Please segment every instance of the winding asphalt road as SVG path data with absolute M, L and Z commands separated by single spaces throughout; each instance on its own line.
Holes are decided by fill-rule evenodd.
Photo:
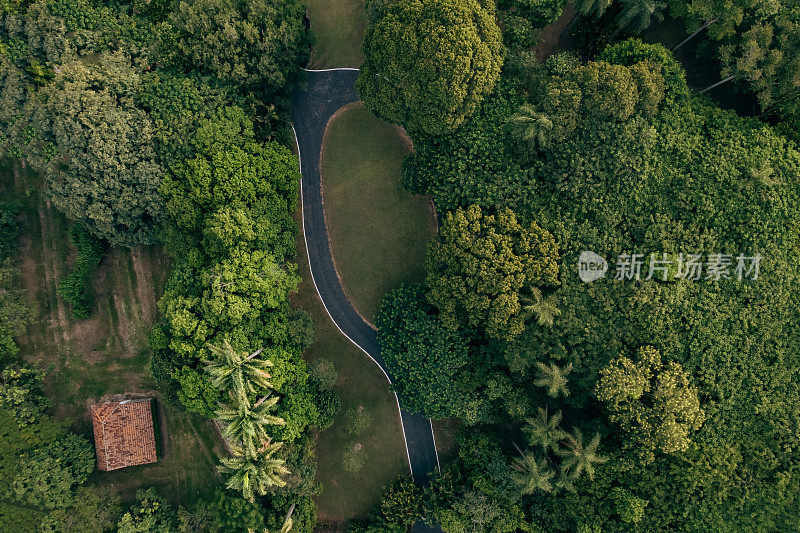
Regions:
M 358 69 L 332 69 L 321 71 L 307 71 L 307 84 L 295 90 L 292 96 L 291 114 L 300 156 L 303 229 L 312 279 L 328 315 L 341 332 L 379 366 L 390 383 L 394 380 L 386 368 L 381 354 L 376 331 L 361 318 L 348 301 L 340 284 L 333 262 L 325 219 L 320 176 L 320 160 L 323 138 L 329 119 L 342 107 L 359 99 L 354 85 L 358 74 Z M 431 421 L 423 416 L 410 413 L 402 408 L 396 395 L 410 468 L 415 482 L 421 485 L 428 484 L 428 474 L 439 466 Z M 442 531 L 418 523 L 413 531 Z M 352 198 L 355 203 L 360 198 Z

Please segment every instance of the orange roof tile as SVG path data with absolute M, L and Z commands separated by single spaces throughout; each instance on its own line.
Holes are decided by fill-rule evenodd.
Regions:
M 108 471 L 131 466 L 155 462 L 157 460 L 150 398 L 141 400 L 128 400 L 120 402 L 109 402 L 91 406 L 97 462 L 99 470 Z

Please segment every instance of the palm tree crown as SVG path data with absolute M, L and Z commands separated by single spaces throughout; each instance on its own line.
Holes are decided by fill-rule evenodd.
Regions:
M 594 464 L 605 463 L 609 458 L 605 456 L 599 455 L 598 450 L 600 439 L 600 435 L 595 435 L 588 445 L 584 445 L 582 432 L 578 428 L 574 428 L 572 433 L 568 437 L 565 448 L 557 453 L 562 457 L 561 467 L 564 472 L 571 471 L 571 477 L 578 478 L 585 471 L 590 479 L 594 480 Z
M 529 317 L 536 316 L 538 325 L 544 325 L 550 327 L 554 324 L 555 317 L 561 314 L 556 302 L 556 296 L 553 294 L 544 299 L 541 289 L 537 287 L 529 287 L 530 295 L 520 294 L 520 300 L 522 304 L 522 312 L 523 318 L 527 320 Z
M 269 414 L 278 401 L 278 397 L 265 397 L 255 405 L 251 407 L 246 399 L 234 406 L 221 408 L 216 414 L 217 418 L 225 424 L 221 433 L 232 443 L 243 448 L 246 453 L 253 456 L 256 452 L 256 445 L 268 438 L 266 431 L 267 425 L 285 425 L 285 419 Z
M 549 416 L 547 410 L 542 408 L 537 408 L 537 417 L 528 420 L 524 428 L 524 431 L 528 438 L 529 443 L 533 446 L 539 446 L 545 454 L 550 450 L 557 450 L 559 441 L 567 438 L 568 434 L 559 427 L 562 419 L 561 411 L 557 411 L 554 415 Z
M 572 371 L 572 365 L 570 362 L 562 368 L 551 362 L 549 366 L 537 361 L 538 373 L 538 378 L 533 382 L 538 386 L 546 388 L 549 397 L 556 398 L 560 395 L 569 396 L 568 380 L 567 376 Z
M 246 398 L 247 394 L 254 394 L 266 388 L 271 388 L 270 375 L 267 369 L 273 365 L 271 361 L 257 358 L 262 348 L 251 354 L 233 349 L 226 339 L 221 347 L 216 347 L 210 344 L 207 345 L 210 351 L 216 356 L 214 360 L 204 361 L 206 371 L 211 377 L 211 382 L 215 387 L 228 392 L 236 399 Z
M 272 456 L 283 446 L 281 442 L 272 443 L 268 440 L 263 440 L 255 456 L 250 456 L 241 447 L 233 446 L 231 450 L 231 457 L 221 458 L 221 465 L 218 469 L 223 473 L 231 474 L 226 486 L 230 489 L 241 491 L 246 499 L 253 501 L 255 495 L 265 495 L 270 487 L 282 487 L 287 483 L 281 478 L 290 472 L 285 466 L 285 461 Z
M 513 115 L 509 119 L 513 127 L 513 132 L 518 141 L 532 149 L 545 148 L 550 145 L 550 135 L 553 128 L 553 121 L 546 115 L 539 112 L 530 104 L 524 104 L 520 108 L 517 114 Z
M 519 487 L 522 494 L 527 495 L 533 494 L 537 491 L 552 492 L 553 486 L 551 481 L 555 474 L 546 462 L 546 459 L 537 460 L 533 453 L 525 453 L 521 457 L 514 460 L 514 471 L 511 477 Z

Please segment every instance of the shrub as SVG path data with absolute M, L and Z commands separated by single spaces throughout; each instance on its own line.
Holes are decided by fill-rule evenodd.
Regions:
M 71 307 L 73 318 L 78 319 L 87 318 L 90 314 L 94 296 L 92 286 L 97 270 L 103 256 L 103 247 L 101 241 L 92 235 L 84 226 L 77 224 L 71 228 L 69 237 L 70 241 L 77 250 L 77 256 L 75 266 L 72 272 L 60 281 L 58 292 L 59 296 L 67 302 Z

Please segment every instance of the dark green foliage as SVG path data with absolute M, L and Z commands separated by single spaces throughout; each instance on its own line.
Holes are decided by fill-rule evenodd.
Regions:
M 0 375 L 0 407 L 10 411 L 21 427 L 25 427 L 36 422 L 49 405 L 49 400 L 45 395 L 43 386 L 44 372 L 36 368 L 21 366 L 7 366 Z
M 424 2 L 413 0 L 400 0 L 389 4 L 380 17 L 368 27 L 363 47 L 365 58 L 357 83 L 358 94 L 372 112 L 385 120 L 403 125 L 410 131 L 436 135 L 453 130 L 475 111 L 483 98 L 492 91 L 499 74 L 502 63 L 502 49 L 501 34 L 495 22 L 494 3 L 475 0 L 432 0 Z
M 137 499 L 138 503 L 122 516 L 117 525 L 117 533 L 177 533 L 178 516 L 176 511 L 170 506 L 164 498 L 158 495 L 154 488 L 137 491 Z
M 420 490 L 414 483 L 410 476 L 403 476 L 398 478 L 386 487 L 380 503 L 380 513 L 384 520 L 389 524 L 406 527 L 411 527 L 418 518 L 420 511 L 421 497 Z
M 258 92 L 269 98 L 287 91 L 298 75 L 299 67 L 305 64 L 309 57 L 311 38 L 303 23 L 304 8 L 298 0 L 198 0 L 180 2 L 161 28 L 157 55 L 164 63 L 210 75 L 222 82 L 237 88 Z
M 59 296 L 69 304 L 71 309 L 73 318 L 82 319 L 90 316 L 94 296 L 93 283 L 100 263 L 103 257 L 103 249 L 102 242 L 91 234 L 85 227 L 79 224 L 74 224 L 70 230 L 69 238 L 76 250 L 76 256 L 75 265 L 71 273 L 64 277 L 59 284 L 58 291 Z
M 583 66 L 569 56 L 554 56 L 542 67 L 517 67 L 514 82 L 537 114 L 551 109 L 553 133 L 561 116 L 562 129 L 551 141 L 522 151 L 502 123 L 520 107 L 492 116 L 488 104 L 458 131 L 434 140 L 414 139 L 417 152 L 406 165 L 406 181 L 419 191 L 431 191 L 440 206 L 454 207 L 479 202 L 492 208 L 512 207 L 523 225 L 534 221 L 551 231 L 561 248 L 560 286 L 550 294 L 561 313 L 549 327 L 531 320 L 513 342 L 490 341 L 485 334 L 460 327 L 472 346 L 486 346 L 470 353 L 470 364 L 490 367 L 477 375 L 476 390 L 505 378 L 496 407 L 505 411 L 502 426 L 478 426 L 473 442 L 462 441 L 459 460 L 436 477 L 425 499 L 425 514 L 450 531 L 507 527 L 500 518 L 521 516 L 527 526 L 547 531 L 623 531 L 792 529 L 798 518 L 798 492 L 792 487 L 800 445 L 794 423 L 799 415 L 797 339 L 796 257 L 800 246 L 795 228 L 800 224 L 800 154 L 794 144 L 756 120 L 742 119 L 689 96 L 683 72 L 664 48 L 631 41 L 609 48 L 599 62 Z M 679 253 L 732 254 L 731 279 L 647 280 L 650 252 L 676 259 Z M 650 344 L 662 354 L 643 391 L 603 409 L 594 394 L 599 378 L 603 389 L 624 390 L 630 380 L 620 379 L 613 388 L 601 372 L 614 373 L 616 358 Z M 582 432 L 564 436 L 538 432 L 514 476 L 510 461 L 525 441 L 518 427 L 550 403 L 550 419 L 559 412 Z M 588 249 L 603 255 L 611 263 L 605 278 L 586 284 L 575 275 L 579 255 Z M 644 253 L 641 280 L 614 281 L 615 261 L 621 253 Z M 759 278 L 738 280 L 734 270 L 737 254 L 756 255 L 763 256 Z M 554 388 L 554 399 L 534 383 L 551 381 L 543 370 L 570 368 L 567 397 Z M 417 385 L 400 370 L 394 382 L 400 391 Z M 495 172 L 484 172 L 484 164 L 508 153 Z M 485 158 L 463 158 L 483 142 Z M 447 400 L 431 398 L 430 411 L 447 406 Z M 522 486 L 532 488 L 534 496 L 519 493 Z M 696 414 L 706 414 L 699 430 Z M 405 332 L 400 326 L 386 338 Z
M 564 0 L 499 0 L 498 7 L 505 9 L 513 8 L 522 16 L 531 22 L 537 28 L 545 26 L 557 20 L 560 16 L 564 7 L 568 3 Z
M 414 152 L 407 157 L 403 166 L 403 184 L 409 191 L 419 194 L 431 194 L 439 209 L 448 210 L 471 204 L 490 206 L 500 203 L 500 199 L 513 194 L 513 184 L 520 168 L 507 141 L 511 136 L 506 124 L 506 118 L 516 111 L 521 102 L 510 85 L 501 80 L 493 93 L 487 97 L 474 115 L 452 134 L 438 137 L 419 135 L 414 136 Z
M 215 493 L 215 497 L 208 507 L 211 525 L 208 530 L 214 533 L 236 533 L 249 530 L 260 531 L 264 523 L 264 517 L 260 505 L 246 500 L 230 492 L 219 490 Z
M 0 201 L 0 261 L 3 261 L 15 255 L 18 247 L 19 227 L 16 218 L 19 208 L 18 203 L 13 201 Z
M 60 438 L 36 448 L 21 456 L 8 492 L 12 499 L 30 506 L 51 509 L 63 507 L 69 504 L 72 490 L 85 481 L 94 468 L 95 462 L 93 446 L 85 437 L 69 433 Z
M 17 354 L 18 350 L 15 338 L 24 333 L 25 329 L 32 319 L 34 315 L 32 307 L 25 294 L 19 287 L 18 280 L 18 268 L 8 259 L 0 262 L 0 363 Z
M 485 364 L 481 364 L 480 358 L 472 356 L 473 350 L 467 344 L 467 340 L 461 333 L 445 329 L 425 300 L 424 287 L 417 285 L 400 288 L 386 296 L 382 304 L 377 323 L 382 353 L 390 374 L 395 377 L 394 385 L 406 409 L 436 419 L 457 416 L 474 424 L 487 416 L 485 398 L 477 389 L 481 373 L 486 371 Z

